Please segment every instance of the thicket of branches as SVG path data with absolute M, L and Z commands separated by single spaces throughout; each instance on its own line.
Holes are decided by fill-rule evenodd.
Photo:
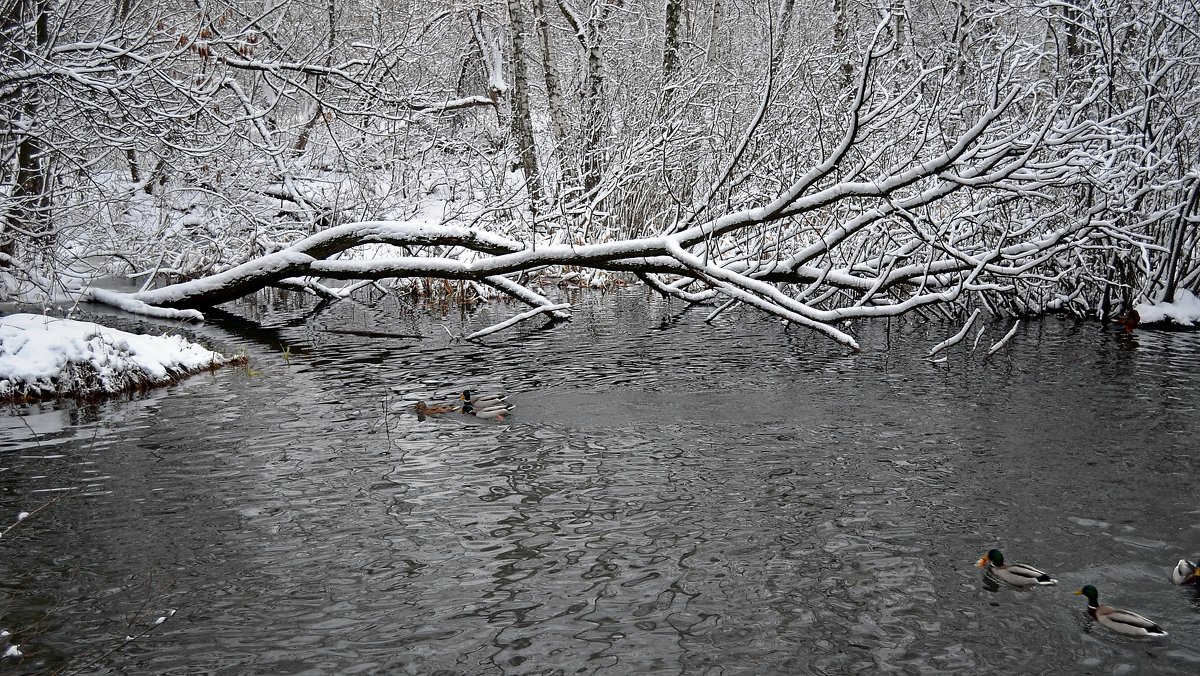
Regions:
M 665 294 L 723 307 L 748 304 L 852 344 L 840 321 L 916 311 L 954 317 L 976 305 L 1002 315 L 1058 310 L 1107 318 L 1139 300 L 1173 297 L 1176 289 L 1200 287 L 1197 232 L 1200 168 L 1196 108 L 1200 101 L 1200 18 L 1195 4 L 1148 0 L 1089 2 L 929 0 L 807 3 L 790 0 L 535 0 L 276 3 L 249 9 L 245 3 L 0 0 L 0 285 L 14 298 L 54 294 L 113 272 L 145 281 L 143 293 L 109 301 L 200 308 L 276 283 L 334 296 L 346 293 L 321 279 L 355 279 L 396 286 L 439 277 L 509 294 L 560 317 L 566 312 L 520 283 L 529 272 L 567 268 L 630 273 Z

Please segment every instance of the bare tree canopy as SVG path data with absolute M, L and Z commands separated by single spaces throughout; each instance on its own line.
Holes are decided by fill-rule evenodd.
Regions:
M 742 303 L 856 347 L 844 321 L 917 312 L 964 319 L 980 306 L 993 314 L 1025 315 L 1056 311 L 1108 319 L 1141 300 L 1171 299 L 1178 289 L 1200 289 L 1197 231 L 1200 171 L 1194 104 L 1200 96 L 1200 20 L 1195 6 L 1152 1 L 1058 5 L 1038 3 L 883 3 L 877 11 L 845 3 L 565 0 L 302 4 L 286 1 L 253 13 L 234 3 L 192 4 L 13 1 L 3 19 L 0 125 L 4 154 L 0 169 L 0 286 L 18 300 L 77 292 L 96 276 L 120 274 L 145 282 L 139 293 L 90 292 L 89 298 L 137 311 L 184 316 L 276 284 L 338 298 L 358 287 L 328 280 L 355 280 L 399 288 L 421 279 L 457 280 L 518 298 L 539 314 L 570 316 L 526 282 L 540 272 L 582 268 L 631 274 L 662 294 L 714 306 L 708 317 Z

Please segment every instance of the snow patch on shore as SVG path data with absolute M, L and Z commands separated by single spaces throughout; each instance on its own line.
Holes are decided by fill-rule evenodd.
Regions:
M 1179 289 L 1176 294 L 1173 302 L 1154 302 L 1138 304 L 1134 308 L 1138 314 L 1142 324 L 1168 321 L 1183 326 L 1194 326 L 1200 323 L 1200 300 L 1188 289 Z
M 163 385 L 189 374 L 239 360 L 204 348 L 179 336 L 154 336 L 129 333 L 92 323 L 30 314 L 15 314 L 0 317 L 0 400 L 41 399 L 62 396 L 94 396 Z

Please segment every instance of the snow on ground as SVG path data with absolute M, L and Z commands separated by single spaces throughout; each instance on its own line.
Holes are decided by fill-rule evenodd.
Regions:
M 0 401 L 53 398 L 60 396 L 93 396 L 146 388 L 170 383 L 185 375 L 239 360 L 206 349 L 179 336 L 155 336 L 134 334 L 105 327 L 98 324 L 29 314 L 15 314 L 0 317 Z
M 1200 300 L 1190 290 L 1182 289 L 1176 292 L 1174 302 L 1164 302 L 1137 304 L 1135 308 L 1142 324 L 1157 322 L 1169 322 L 1183 326 L 1193 326 L 1200 325 Z

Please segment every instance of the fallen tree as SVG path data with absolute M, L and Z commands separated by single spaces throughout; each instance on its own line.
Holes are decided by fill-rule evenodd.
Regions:
M 130 299 L 153 307 L 196 309 L 216 305 L 273 285 L 300 286 L 321 294 L 339 294 L 317 280 L 370 280 L 419 277 L 478 281 L 543 310 L 556 304 L 516 280 L 518 275 L 556 266 L 575 266 L 634 274 L 658 292 L 692 302 L 744 303 L 857 348 L 854 338 L 838 326 L 846 320 L 897 315 L 920 308 L 960 304 L 969 296 L 986 305 L 1023 285 L 1028 290 L 1053 281 L 1055 261 L 1091 241 L 1098 227 L 1092 209 L 1063 207 L 1063 195 L 1093 181 L 1095 142 L 1113 121 L 1094 118 L 1093 108 L 1104 82 L 1080 91 L 1074 99 L 1047 99 L 1040 83 L 1025 76 L 1027 59 L 1013 49 L 1007 58 L 996 62 L 993 81 L 970 97 L 948 98 L 957 73 L 941 66 L 918 68 L 893 56 L 897 46 L 883 39 L 881 26 L 875 51 L 868 52 L 835 127 L 828 119 L 814 127 L 814 144 L 837 130 L 834 143 L 812 164 L 752 206 L 723 211 L 731 190 L 748 182 L 778 181 L 779 176 L 756 177 L 750 145 L 773 143 L 763 123 L 775 107 L 775 71 L 769 72 L 758 107 L 743 134 L 744 141 L 708 186 L 698 186 L 693 204 L 682 207 L 658 234 L 596 242 L 572 240 L 571 232 L 594 229 L 603 197 L 631 180 L 638 164 L 632 161 L 606 176 L 600 185 L 543 217 L 539 227 L 559 240 L 521 241 L 475 226 L 431 221 L 350 223 L 317 232 L 279 250 L 207 277 L 119 297 L 109 292 L 90 294 L 93 300 L 118 304 Z M 346 255 L 365 245 L 393 247 L 395 255 L 366 259 Z M 564 310 L 551 309 L 551 317 L 566 318 Z
M 464 280 L 463 287 L 509 295 L 533 307 L 512 319 L 570 316 L 532 284 L 542 271 L 624 273 L 673 298 L 713 305 L 707 319 L 746 304 L 854 346 L 845 321 L 906 313 L 960 320 L 979 308 L 1001 317 L 1055 311 L 1104 318 L 1200 285 L 1200 195 L 1193 110 L 1197 104 L 1195 8 L 1150 0 L 1065 14 L 1046 4 L 891 6 L 881 22 L 838 5 L 754 2 L 728 14 L 715 2 L 706 35 L 696 35 L 695 3 L 634 6 L 594 1 L 375 4 L 366 23 L 356 15 L 285 0 L 260 14 L 222 7 L 130 6 L 114 14 L 108 4 L 84 0 L 68 22 L 57 4 L 15 4 L 0 60 L 9 66 L 0 85 L 0 295 L 42 303 L 116 273 L 144 283 L 136 294 L 87 290 L 89 299 L 160 317 L 201 319 L 206 309 L 269 286 L 296 288 L 333 300 L 366 286 L 431 287 L 431 280 Z M 52 35 L 37 28 L 47 21 L 65 26 Z

